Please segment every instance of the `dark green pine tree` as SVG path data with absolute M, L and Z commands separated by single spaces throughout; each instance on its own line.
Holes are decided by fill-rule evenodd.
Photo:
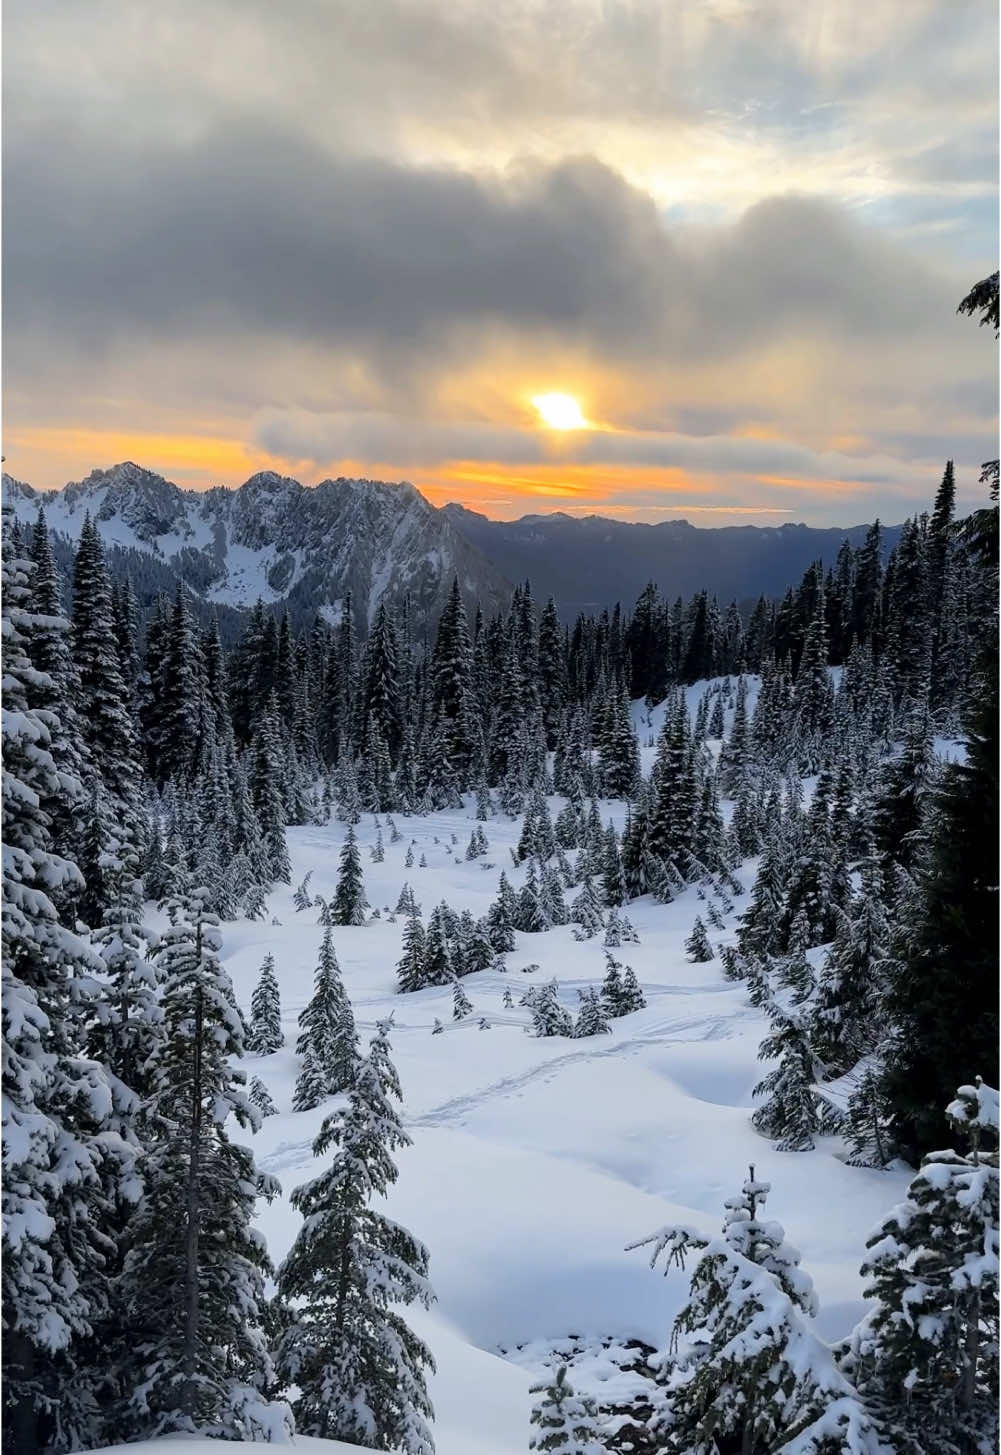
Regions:
M 268 701 L 268 705 L 257 725 L 249 752 L 248 788 L 260 831 L 267 871 L 271 880 L 291 884 L 291 869 L 285 832 L 285 806 L 281 790 L 284 766 L 279 732 L 276 700 L 272 694 Z
M 401 958 L 397 965 L 397 988 L 400 993 L 412 992 L 423 988 L 427 983 L 425 934 L 422 922 L 416 910 L 411 909 L 403 934 Z
M 357 1037 L 352 1009 L 344 988 L 332 940 L 331 930 L 327 927 L 322 941 L 315 979 L 313 996 L 299 1017 L 300 1032 L 295 1051 L 302 1061 L 295 1089 L 293 1107 L 296 1111 L 312 1109 L 327 1097 L 348 1089 L 353 1081 L 357 1063 Z
M 566 707 L 567 687 L 566 666 L 564 650 L 564 632 L 561 626 L 555 601 L 550 597 L 540 616 L 538 640 L 538 680 L 542 717 L 546 735 L 547 747 L 551 750 L 555 748 L 559 729 Z
M 834 713 L 834 693 L 828 669 L 828 646 L 823 593 L 822 588 L 818 593 L 816 611 L 808 629 L 795 681 L 794 694 L 796 759 L 803 773 L 814 774 L 828 764 Z
M 356 707 L 357 717 L 356 741 L 363 743 L 368 722 L 374 722 L 387 746 L 392 762 L 397 760 L 402 740 L 403 718 L 398 662 L 398 644 L 395 624 L 384 604 L 380 603 L 362 658 L 359 674 L 359 689 Z
M 263 962 L 258 981 L 251 999 L 251 1018 L 246 1043 L 248 1051 L 260 1055 L 272 1054 L 283 1047 L 284 1041 L 281 1019 L 280 996 L 273 955 L 268 954 Z
M 622 907 L 626 898 L 626 885 L 618 838 L 613 825 L 610 821 L 605 831 L 602 876 L 602 895 L 606 905 L 612 907 Z
M 925 828 L 930 797 L 934 789 L 936 768 L 932 744 L 932 727 L 927 702 L 919 701 L 913 704 L 906 719 L 900 747 L 879 770 L 873 786 L 873 802 L 869 818 L 875 849 L 885 857 L 884 890 L 892 900 L 894 887 L 894 864 L 912 873 L 926 846 Z
M 678 865 L 690 849 L 695 806 L 691 751 L 691 736 L 684 696 L 680 692 L 666 712 L 651 779 L 652 802 L 646 825 L 645 852 L 652 859 L 664 864 Z
M 260 1120 L 244 1089 L 244 1076 L 230 1065 L 244 1050 L 244 1029 L 228 976 L 220 964 L 218 920 L 206 912 L 197 893 L 175 907 L 174 923 L 163 933 L 156 956 L 165 1022 L 165 1044 L 154 1082 L 151 1137 L 144 1157 L 144 1194 L 129 1227 L 129 1248 L 121 1281 L 129 1339 L 121 1421 L 134 1437 L 146 1438 L 173 1431 L 212 1433 L 233 1439 L 260 1437 L 281 1411 L 267 1408 L 265 1391 L 275 1383 L 264 1326 L 264 1279 L 271 1271 L 265 1248 L 251 1223 L 257 1198 L 276 1194 L 277 1182 L 256 1172 L 251 1150 L 230 1141 L 225 1124 L 233 1116 L 241 1127 L 255 1128 Z
M 337 885 L 331 905 L 331 917 L 334 925 L 355 926 L 364 924 L 366 903 L 362 875 L 361 859 L 353 826 L 349 824 L 345 840 L 340 853 L 340 865 Z
M 101 809 L 109 825 L 141 844 L 143 827 L 140 814 L 142 777 L 131 704 L 121 670 L 111 610 L 111 588 L 102 545 L 97 529 L 88 515 L 84 523 L 74 564 L 73 584 L 72 647 L 77 676 L 78 722 L 87 754 L 89 769 L 101 786 Z
M 630 799 L 633 795 L 640 774 L 639 753 L 636 737 L 632 727 L 629 698 L 624 683 L 618 682 L 612 690 L 604 736 L 599 756 L 599 763 L 604 796 L 616 799 Z
M 431 985 L 449 985 L 454 977 L 451 936 L 446 913 L 448 906 L 438 905 L 431 912 L 425 939 L 425 958 L 424 965 L 425 983 Z
M 823 1076 L 823 1068 L 813 1053 L 803 1018 L 792 1011 L 783 1011 L 773 1002 L 769 1008 L 771 1029 L 759 1048 L 759 1060 L 778 1060 L 778 1064 L 754 1089 L 755 1097 L 768 1098 L 759 1104 L 751 1118 L 756 1129 L 777 1142 L 779 1151 L 805 1151 L 814 1148 L 814 1136 L 821 1129 L 822 1119 L 816 1095 L 811 1089 Z
M 334 1151 L 329 1169 L 294 1191 L 291 1202 L 303 1215 L 304 1223 L 278 1275 L 279 1294 L 297 1308 L 278 1346 L 279 1369 L 286 1383 L 297 1387 L 296 1422 L 299 1433 L 412 1455 L 433 1455 L 432 1414 L 425 1375 L 435 1367 L 433 1357 L 397 1311 L 399 1304 L 430 1306 L 433 1296 L 428 1280 L 428 1250 L 405 1229 L 376 1210 L 373 1200 L 384 1197 L 398 1176 L 393 1154 L 410 1143 L 395 1107 L 402 1093 L 390 1056 L 387 1022 L 381 1024 L 357 1070 L 346 1105 L 326 1118 L 312 1148 L 318 1158 Z
M 463 792 L 472 783 L 480 749 L 480 734 L 477 727 L 472 656 L 465 609 L 456 576 L 440 623 L 430 665 L 433 717 L 438 746 L 450 765 L 457 787 Z
M 702 963 L 710 961 L 714 958 L 714 952 L 708 937 L 704 923 L 700 916 L 696 916 L 692 931 L 685 943 L 685 949 L 689 959 L 695 963 Z
M 971 713 L 966 740 L 966 761 L 946 765 L 931 821 L 927 860 L 918 872 L 918 891 L 904 951 L 891 967 L 885 1004 L 891 1023 L 883 1084 L 893 1134 L 899 1146 L 913 1157 L 944 1144 L 946 1129 L 941 1108 L 948 1101 L 953 1085 L 963 1080 L 969 1067 L 979 1067 L 996 1083 L 998 1059 L 997 937 L 999 800 L 998 783 L 998 682 L 996 647 L 981 674 L 979 699 Z
M 855 586 L 851 611 L 851 635 L 861 646 L 871 642 L 877 647 L 881 628 L 880 613 L 883 580 L 882 533 L 878 518 L 869 529 L 864 543 L 857 553 L 855 568 Z
M 832 1073 L 839 1076 L 852 1068 L 864 1054 L 874 1049 L 877 1033 L 882 965 L 887 953 L 889 929 L 878 864 L 871 857 L 862 863 L 860 892 L 840 919 L 833 943 L 821 970 L 809 1018 L 810 1039 L 818 1055 Z
M 31 539 L 30 556 L 35 566 L 30 575 L 30 615 L 27 626 L 32 664 L 49 681 L 39 680 L 32 694 L 37 707 L 55 713 L 50 728 L 51 752 L 63 771 L 84 782 L 91 779 L 84 738 L 77 716 L 78 682 L 71 650 L 70 625 L 62 609 L 61 581 L 44 515 L 41 506 Z M 44 801 L 53 843 L 71 859 L 81 840 L 81 803 L 71 794 L 55 793 Z
M 515 926 L 518 914 L 518 897 L 502 870 L 500 877 L 497 897 L 491 905 L 487 913 L 486 922 L 491 945 L 499 955 L 515 949 Z
M 172 777 L 185 778 L 198 762 L 201 751 L 203 672 L 200 647 L 183 586 L 178 584 L 158 660 L 151 675 L 153 692 L 146 737 L 153 775 L 160 784 Z

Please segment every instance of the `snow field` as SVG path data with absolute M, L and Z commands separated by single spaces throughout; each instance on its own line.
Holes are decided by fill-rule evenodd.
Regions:
M 502 816 L 486 822 L 486 860 L 462 857 L 476 818 L 471 799 L 463 810 L 395 821 L 404 838 L 394 845 L 383 821 L 384 863 L 372 863 L 373 819 L 357 825 L 367 898 L 384 917 L 332 933 L 363 1045 L 377 1020 L 393 1013 L 392 1046 L 404 1093 L 404 1121 L 415 1145 L 402 1153 L 387 1211 L 428 1244 L 437 1303 L 431 1313 L 407 1312 L 439 1361 L 432 1387 L 439 1455 L 511 1455 L 528 1447 L 529 1383 L 540 1374 L 549 1350 L 570 1335 L 636 1337 L 662 1348 L 688 1285 L 685 1275 L 652 1273 L 642 1252 L 624 1253 L 624 1246 L 667 1222 L 686 1222 L 714 1233 L 720 1226 L 723 1199 L 739 1189 L 749 1163 L 773 1186 L 767 1211 L 784 1224 L 821 1296 L 820 1332 L 827 1338 L 846 1333 L 862 1309 L 858 1267 L 870 1227 L 903 1193 L 906 1170 L 875 1172 L 845 1167 L 832 1138 L 810 1153 L 779 1153 L 750 1126 L 751 1090 L 765 1070 L 755 1057 L 767 1022 L 720 973 L 720 960 L 690 965 L 682 944 L 703 904 L 694 887 L 665 907 L 646 897 L 626 907 L 642 941 L 613 952 L 637 971 L 648 1008 L 612 1022 L 612 1034 L 583 1040 L 528 1035 L 529 1012 L 516 1004 L 526 986 L 558 978 L 562 1003 L 575 1011 L 578 990 L 600 984 L 606 967 L 601 936 L 577 943 L 568 927 L 518 938 L 503 973 L 493 970 L 463 979 L 475 1014 L 453 1023 L 451 986 L 397 996 L 394 977 L 405 919 L 387 920 L 407 880 L 426 918 L 438 900 L 483 915 L 494 897 L 501 869 L 518 888 L 527 872 L 510 861 L 522 824 Z M 273 892 L 267 913 L 279 921 L 226 924 L 222 956 L 246 1010 L 265 954 L 272 952 L 281 989 L 285 1048 L 269 1057 L 247 1057 L 246 1071 L 262 1077 L 279 1109 L 253 1141 L 259 1167 L 278 1176 L 284 1193 L 258 1216 L 276 1265 L 288 1251 L 299 1221 L 287 1200 L 294 1187 L 315 1174 L 310 1144 L 333 1100 L 309 1113 L 291 1113 L 298 1014 L 310 999 L 321 936 L 316 909 L 295 913 L 292 889 L 312 868 L 311 894 L 333 895 L 345 826 L 290 828 L 293 885 Z M 582 1390 L 599 1396 L 606 1378 L 625 1378 L 601 1357 L 584 1360 L 572 1373 Z M 746 893 L 711 941 L 730 943 Z M 601 803 L 602 818 L 622 826 L 625 805 Z M 496 1353 L 522 1344 L 516 1365 Z M 415 864 L 403 865 L 411 840 Z M 516 1006 L 502 1007 L 506 987 Z M 445 1033 L 430 1035 L 436 1016 Z M 751 889 L 747 865 L 738 876 Z

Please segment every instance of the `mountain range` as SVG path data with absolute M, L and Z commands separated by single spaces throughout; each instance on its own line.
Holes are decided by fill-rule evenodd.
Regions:
M 487 615 L 506 604 L 515 582 L 529 580 L 538 601 L 554 596 L 564 619 L 620 603 L 629 608 L 650 579 L 671 599 L 705 588 L 725 601 L 780 595 L 817 557 L 831 563 L 845 537 L 859 545 L 867 526 L 822 529 L 799 525 L 698 528 L 681 519 L 652 525 L 556 513 L 498 522 L 454 503 L 437 509 L 410 484 L 339 478 L 310 487 L 272 472 L 257 473 L 237 489 L 186 490 L 133 463 L 125 462 L 54 491 L 42 491 L 4 475 L 4 500 L 21 522 L 31 523 L 41 506 L 59 547 L 75 542 L 87 513 L 95 519 L 115 565 L 143 578 L 147 596 L 181 578 L 202 603 L 243 609 L 258 600 L 285 604 L 295 620 L 308 620 L 317 612 L 334 621 L 349 590 L 361 625 L 371 621 L 380 602 L 396 603 L 409 596 L 418 620 L 435 619 L 456 574 L 468 603 L 478 600 Z M 899 533 L 892 527 L 886 533 L 888 547 Z

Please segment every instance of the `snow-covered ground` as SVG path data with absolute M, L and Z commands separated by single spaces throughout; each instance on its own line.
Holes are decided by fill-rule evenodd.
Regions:
M 485 860 L 462 857 L 475 821 L 471 802 L 466 809 L 396 822 L 404 838 L 394 845 L 384 826 L 385 861 L 372 863 L 373 820 L 359 825 L 367 897 L 383 918 L 333 932 L 336 951 L 364 1043 L 378 1018 L 394 1016 L 393 1049 L 405 1094 L 404 1117 L 414 1145 L 399 1155 L 400 1176 L 387 1209 L 428 1244 L 437 1303 L 431 1314 L 410 1313 L 440 1365 L 432 1387 L 439 1455 L 511 1455 L 528 1447 L 529 1387 L 547 1348 L 570 1335 L 636 1337 L 662 1348 L 685 1289 L 684 1276 L 662 1277 L 624 1246 L 669 1220 L 718 1229 L 723 1199 L 738 1190 L 750 1162 L 773 1186 L 768 1212 L 783 1222 L 819 1289 L 823 1335 L 845 1333 L 862 1309 L 858 1268 L 867 1232 L 903 1189 L 907 1174 L 850 1169 L 837 1158 L 834 1140 L 809 1153 L 779 1153 L 749 1125 L 752 1088 L 763 1072 L 755 1057 L 765 1024 L 737 986 L 721 979 L 719 961 L 690 965 L 682 945 L 702 904 L 693 888 L 667 907 L 645 898 L 628 906 L 641 941 L 615 952 L 638 973 L 648 1008 L 613 1022 L 611 1035 L 584 1040 L 532 1037 L 527 1010 L 516 1005 L 527 984 L 558 978 L 563 1003 L 576 1009 L 578 989 L 601 983 L 605 967 L 601 936 L 577 943 L 568 927 L 519 938 L 503 972 L 485 972 L 463 980 L 475 1015 L 455 1024 L 450 988 L 397 996 L 394 986 L 404 921 L 387 919 L 406 879 L 427 914 L 439 899 L 481 915 L 492 901 L 502 867 L 517 887 L 525 873 L 510 861 L 521 823 L 495 817 L 484 826 L 491 846 Z M 296 913 L 290 888 L 271 895 L 268 921 L 225 925 L 223 955 L 241 1004 L 247 1008 L 265 954 L 274 953 L 282 995 L 286 1049 L 246 1063 L 268 1086 L 280 1113 L 266 1120 L 254 1143 L 258 1163 L 282 1182 L 283 1196 L 259 1212 L 276 1263 L 292 1243 L 299 1217 L 287 1204 L 291 1189 L 314 1174 L 311 1141 L 332 1102 L 309 1113 L 292 1113 L 297 1017 L 309 999 L 321 936 L 316 909 Z M 335 886 L 344 826 L 290 829 L 294 884 L 312 869 L 311 892 L 329 896 Z M 713 940 L 730 942 L 746 893 Z M 602 804 L 603 817 L 622 821 L 623 805 Z M 503 1008 L 504 989 L 510 988 L 516 1008 Z M 498 1351 L 533 1346 L 507 1360 Z M 403 865 L 410 844 L 416 863 Z M 432 1037 L 436 1017 L 446 1030 Z

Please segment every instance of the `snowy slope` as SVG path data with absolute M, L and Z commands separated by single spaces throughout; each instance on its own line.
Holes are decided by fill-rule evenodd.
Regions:
M 538 935 L 520 934 L 505 967 L 463 979 L 474 1015 L 456 1024 L 450 987 L 396 995 L 395 974 L 404 924 L 388 917 L 407 880 L 426 918 L 438 900 L 482 915 L 495 895 L 501 868 L 517 888 L 527 873 L 510 862 L 522 823 L 497 816 L 484 825 L 490 846 L 485 859 L 464 860 L 475 812 L 471 800 L 463 808 L 422 818 L 394 817 L 403 838 L 394 845 L 383 822 L 384 863 L 368 855 L 377 830 L 370 817 L 358 826 L 367 898 L 381 917 L 333 931 L 336 952 L 364 1045 L 378 1020 L 393 1015 L 392 1046 L 404 1093 L 403 1117 L 414 1146 L 398 1154 L 400 1174 L 386 1210 L 429 1245 L 434 1309 L 407 1313 L 439 1362 L 431 1384 L 438 1455 L 514 1455 L 528 1448 L 530 1388 L 560 1345 L 577 1345 L 572 1381 L 599 1399 L 637 1387 L 600 1348 L 602 1338 L 637 1339 L 663 1349 L 688 1285 L 684 1275 L 651 1273 L 644 1252 L 625 1253 L 625 1246 L 669 1221 L 717 1231 L 724 1199 L 738 1190 L 749 1163 L 772 1185 L 768 1213 L 783 1223 L 821 1297 L 817 1329 L 828 1339 L 845 1334 L 863 1310 L 858 1266 L 869 1230 L 901 1196 L 910 1173 L 902 1165 L 879 1172 L 845 1166 L 837 1139 L 821 1139 L 812 1153 L 781 1153 L 751 1127 L 752 1089 L 765 1071 L 756 1054 L 767 1024 L 738 985 L 722 980 L 719 961 L 689 964 L 682 944 L 703 904 L 693 887 L 666 907 L 646 897 L 627 906 L 641 943 L 622 946 L 615 956 L 634 967 L 647 999 L 646 1009 L 612 1022 L 612 1034 L 591 1039 L 534 1038 L 527 1009 L 516 1004 L 527 986 L 558 978 L 562 1003 L 574 1010 L 578 990 L 601 983 L 605 966 L 601 936 L 577 943 L 569 926 Z M 322 932 L 315 908 L 296 913 L 292 887 L 271 894 L 267 920 L 226 924 L 222 953 L 240 1003 L 247 1009 L 265 954 L 275 955 L 286 1045 L 272 1056 L 246 1058 L 246 1071 L 264 1079 L 278 1108 L 253 1140 L 258 1164 L 282 1183 L 283 1194 L 257 1216 L 276 1264 L 286 1255 L 299 1225 L 289 1194 L 316 1171 L 310 1145 L 333 1100 L 310 1112 L 292 1113 L 298 1016 L 310 998 Z M 343 824 L 289 829 L 294 886 L 311 870 L 310 892 L 329 897 L 335 887 Z M 752 882 L 753 864 L 738 871 L 745 890 L 712 943 L 731 943 Z M 659 729 L 659 712 L 636 703 L 633 718 L 647 733 Z M 623 825 L 625 805 L 604 802 L 601 817 Z M 350 1447 L 301 1439 L 317 1455 Z M 163 1441 L 126 1449 L 160 1455 Z M 687 691 L 693 714 L 706 682 Z M 759 684 L 747 679 L 751 705 Z
M 530 1036 L 528 1011 L 516 1004 L 526 986 L 558 977 L 563 1003 L 575 1008 L 578 989 L 600 983 L 605 969 L 601 937 L 576 943 L 568 927 L 519 938 L 503 972 L 492 970 L 463 980 L 475 1015 L 454 1024 L 450 988 L 399 996 L 394 989 L 403 925 L 387 917 L 407 879 L 427 915 L 438 899 L 481 915 L 494 896 L 501 867 L 517 887 L 525 873 L 510 864 L 521 823 L 495 817 L 485 825 L 490 846 L 486 862 L 462 857 L 474 822 L 471 802 L 462 810 L 396 821 L 404 839 L 393 845 L 384 830 L 385 862 L 375 865 L 366 851 L 376 835 L 371 819 L 358 826 L 368 899 L 383 915 L 360 927 L 334 930 L 335 948 L 364 1042 L 379 1018 L 393 1014 L 392 1045 L 404 1092 L 404 1118 L 414 1145 L 399 1155 L 400 1176 L 387 1209 L 428 1244 L 437 1303 L 430 1313 L 411 1314 L 439 1361 L 432 1388 L 439 1455 L 511 1455 L 528 1447 L 529 1385 L 555 1346 L 572 1335 L 595 1347 L 602 1336 L 640 1339 L 662 1348 L 687 1287 L 684 1277 L 653 1274 L 641 1253 L 624 1253 L 625 1245 L 670 1220 L 717 1230 L 724 1199 L 738 1188 L 749 1163 L 774 1186 L 768 1208 L 800 1249 L 822 1299 L 818 1328 L 827 1338 L 845 1333 L 861 1312 L 860 1258 L 869 1229 L 902 1192 L 906 1170 L 862 1171 L 844 1166 L 831 1139 L 810 1153 L 779 1153 L 750 1126 L 751 1091 L 763 1072 L 756 1053 L 766 1023 L 713 963 L 688 964 L 682 944 L 701 905 L 693 888 L 666 907 L 646 898 L 628 906 L 642 942 L 615 952 L 637 970 L 648 1008 L 613 1022 L 612 1034 L 584 1041 Z M 290 888 L 271 895 L 268 921 L 227 924 L 222 952 L 241 1004 L 247 1008 L 265 954 L 274 953 L 281 990 L 286 1047 L 272 1056 L 247 1058 L 247 1071 L 264 1079 L 279 1109 L 253 1140 L 258 1163 L 282 1182 L 283 1195 L 258 1215 L 276 1263 L 289 1249 L 299 1220 L 287 1199 L 296 1185 L 314 1174 L 311 1142 L 331 1102 L 309 1113 L 292 1113 L 297 1017 L 309 999 L 321 935 L 316 909 L 296 913 Z M 294 884 L 312 869 L 311 892 L 331 895 L 345 828 L 337 823 L 289 830 Z M 599 1356 L 576 1365 L 573 1377 L 597 1396 L 617 1371 Z M 744 895 L 714 942 L 731 941 Z M 621 825 L 625 806 L 605 803 L 601 813 Z M 408 844 L 428 867 L 403 865 Z M 511 988 L 516 1007 L 503 1009 L 504 989 Z M 446 1031 L 430 1035 L 436 1016 Z
M 312 489 L 268 471 L 254 476 L 238 489 L 185 490 L 133 463 L 124 463 L 53 492 L 39 492 L 4 475 L 4 497 L 22 522 L 34 521 L 40 504 L 53 531 L 75 542 L 88 512 L 96 521 L 105 542 L 145 553 L 172 567 L 203 598 L 235 607 L 286 600 L 336 619 L 344 596 L 351 590 L 360 622 L 371 622 L 380 601 L 395 602 L 410 594 L 418 615 L 436 616 L 456 574 L 468 599 L 479 598 L 488 611 L 508 602 L 510 583 L 411 485 L 347 479 L 325 480 Z

